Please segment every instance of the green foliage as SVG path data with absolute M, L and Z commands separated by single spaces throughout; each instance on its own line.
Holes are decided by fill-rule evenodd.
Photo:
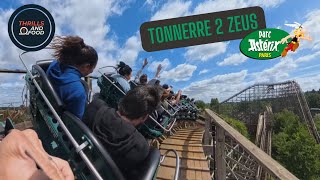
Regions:
M 275 114 L 274 119 L 274 133 L 272 143 L 272 156 L 287 168 L 291 172 L 301 179 L 314 179 L 320 176 L 320 147 L 309 133 L 306 126 L 300 122 L 298 116 L 291 112 L 286 110 L 285 111 Z
M 316 127 L 319 133 L 320 131 L 320 114 L 316 114 L 315 118 L 314 119 Z
M 249 138 L 249 135 L 248 130 L 245 124 L 242 122 L 233 118 L 223 115 L 222 116 L 223 120 L 225 120 L 228 124 L 234 128 L 243 135 L 248 138 Z
M 308 102 L 310 108 L 320 108 L 320 89 L 319 91 L 311 90 L 313 91 L 306 92 L 305 95 Z
M 211 109 L 216 112 L 219 110 L 219 100 L 216 98 L 211 98 L 210 105 L 210 109 Z
M 195 104 L 197 107 L 198 108 L 203 110 L 208 107 L 207 106 L 207 105 L 204 101 L 200 100 L 196 100 L 195 103 Z

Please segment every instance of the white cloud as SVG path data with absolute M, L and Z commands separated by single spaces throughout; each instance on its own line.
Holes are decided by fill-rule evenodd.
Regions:
M 311 37 L 313 39 L 311 42 L 306 40 L 301 40 L 300 43 L 301 43 L 299 48 L 300 50 L 305 48 L 308 49 L 320 49 L 320 39 L 319 35 L 320 23 L 319 19 L 320 15 L 320 9 L 318 9 L 310 12 L 305 16 L 306 20 L 306 21 L 302 23 L 303 28 L 306 30 L 306 35 Z
M 284 2 L 286 1 L 284 0 L 262 0 L 258 1 L 254 0 L 249 0 L 248 3 L 249 6 L 260 6 L 264 7 L 269 8 L 277 7 L 278 6 Z
M 304 92 L 305 91 L 309 91 L 313 89 L 314 89 L 318 90 L 320 87 L 320 74 L 318 74 L 313 76 L 303 77 L 295 78 L 295 79 L 298 83 Z
M 191 5 L 191 1 L 173 0 L 175 1 L 169 1 L 162 6 L 151 18 L 151 21 L 165 19 L 178 17 L 183 16 L 185 16 L 188 12 Z
M 252 74 L 255 78 L 255 81 L 258 82 L 275 82 L 284 81 L 289 78 L 289 73 L 296 69 L 299 66 L 290 58 L 284 58 L 286 59 L 281 59 L 281 61 L 274 66 L 270 68 L 266 69 L 261 72 L 254 73 Z
M 151 11 L 153 11 L 158 7 L 159 3 L 159 1 L 151 0 L 146 0 L 145 3 L 144 3 L 142 8 L 148 7 L 148 9 L 149 7 Z
M 235 9 L 247 6 L 247 5 L 244 1 L 240 0 L 228 0 L 228 2 L 227 2 L 224 0 L 216 0 L 214 1 L 208 0 L 198 4 L 195 9 L 194 8 L 193 14 L 199 14 L 215 12 L 222 11 L 226 10 Z
M 115 65 L 116 59 L 121 58 L 129 64 L 133 66 L 141 49 L 140 39 L 136 32 L 133 36 L 129 37 L 123 45 L 119 45 L 117 41 L 116 36 L 110 33 L 111 27 L 108 23 L 109 16 L 120 15 L 129 7 L 131 0 L 121 1 L 121 2 L 114 0 L 84 0 L 80 3 L 76 0 L 55 1 L 49 0 L 22 0 L 22 4 L 31 3 L 38 4 L 47 8 L 53 16 L 56 24 L 56 35 L 77 35 L 83 38 L 86 44 L 93 46 L 98 52 L 99 59 L 97 67 L 108 65 Z M 15 69 L 18 68 L 23 69 L 18 57 L 21 50 L 14 46 L 7 33 L 0 33 L 0 64 L 1 68 Z M 0 14 L 0 32 L 7 32 L 7 26 L 8 20 L 13 11 L 12 9 L 1 9 Z M 26 55 L 26 62 L 28 66 L 37 60 L 51 57 L 49 53 L 44 50 Z M 24 80 L 20 79 L 16 79 L 17 75 L 12 76 L 5 75 L 7 76 L 0 76 L 1 88 L 3 88 L 4 83 L 17 82 L 24 84 Z M 16 94 L 9 97 L 4 95 L 0 97 L 5 97 L 9 102 L 12 97 L 20 97 L 23 88 L 17 86 L 17 88 L 11 88 L 10 94 Z M 7 89 L 0 92 L 6 94 L 9 90 Z M 6 86 L 13 86 L 13 84 L 6 84 Z
M 320 50 L 309 55 L 301 56 L 295 59 L 293 57 L 296 55 L 292 55 L 285 58 L 281 58 L 280 62 L 276 63 L 273 67 L 265 69 L 263 71 L 250 74 L 254 77 L 256 83 L 257 82 L 276 82 L 283 81 L 295 78 L 294 76 L 290 75 L 290 73 L 292 73 L 296 71 L 297 70 L 301 71 L 305 71 L 314 66 L 303 68 L 298 69 L 299 65 L 309 61 L 316 60 L 320 55 Z
M 316 51 L 318 52 L 315 52 L 311 54 L 304 56 L 300 57 L 296 60 L 294 61 L 297 63 L 306 62 L 312 60 L 316 58 L 319 58 L 320 56 L 320 51 Z
M 199 74 L 199 75 L 204 74 L 209 72 L 209 70 L 208 69 L 204 69 L 200 71 Z
M 162 71 L 166 70 L 166 69 L 170 68 L 171 64 L 168 58 L 166 58 L 162 61 L 152 61 L 148 67 L 148 71 L 152 72 L 156 72 L 158 65 L 161 64 L 162 66 Z
M 8 21 L 13 11 L 12 9 L 8 9 L 10 10 L 6 10 L 0 11 L 0 31 L 3 33 L 0 33 L 0 58 L 0 62 L 1 68 L 8 68 L 15 65 L 20 65 L 20 64 L 18 60 L 19 54 L 23 51 L 16 47 L 10 39 L 7 32 L 8 32 Z
M 167 71 L 163 71 L 160 75 L 161 81 L 163 81 L 172 80 L 176 82 L 183 81 L 187 81 L 192 77 L 193 73 L 197 68 L 198 67 L 193 65 L 187 64 L 179 64 L 174 68 Z
M 119 60 L 122 61 L 131 66 L 134 66 L 136 60 L 140 51 L 142 50 L 141 45 L 141 41 L 139 36 L 138 34 L 133 36 L 132 36 L 129 38 L 127 40 L 123 48 L 119 50 L 118 57 Z
M 228 42 L 217 42 L 219 43 L 214 43 L 201 45 L 189 47 L 188 46 L 187 50 L 184 55 L 186 59 L 191 61 L 195 60 L 199 60 L 204 62 L 220 54 L 225 53 L 227 48 Z
M 188 86 L 183 89 L 183 93 L 187 95 L 196 99 L 202 100 L 206 102 L 210 101 L 211 98 L 218 98 L 220 101 L 228 97 L 245 88 L 248 84 L 244 80 L 247 75 L 247 70 L 243 70 L 239 72 L 238 72 L 220 75 L 217 75 L 210 78 L 204 80 L 198 81 L 192 83 Z
M 215 12 L 227 10 L 242 8 L 252 6 L 260 6 L 268 8 L 275 7 L 279 5 L 285 1 L 286 0 L 258 0 L 260 1 L 254 0 L 228 0 L 227 2 L 224 0 L 213 0 L 215 1 L 209 0 L 207 0 L 203 2 L 198 4 L 194 10 L 192 14 L 199 14 Z
M 239 65 L 245 62 L 246 60 L 247 62 L 248 57 L 245 56 L 241 53 L 238 53 L 230 55 L 222 61 L 221 62 L 217 62 L 217 65 L 221 66 L 232 65 Z
M 50 0 L 34 0 L 30 2 L 46 7 L 52 14 L 56 24 L 56 35 L 63 35 L 68 34 L 77 35 L 83 38 L 86 44 L 93 46 L 99 52 L 99 61 L 97 67 L 104 66 L 108 64 L 116 62 L 115 59 L 119 60 L 120 57 L 122 59 L 130 65 L 134 65 L 138 54 L 142 50 L 137 46 L 141 46 L 140 38 L 137 35 L 137 33 L 127 39 L 127 40 L 123 45 L 119 45 L 117 41 L 116 35 L 111 34 L 111 27 L 108 23 L 108 20 L 111 16 L 120 15 L 130 6 L 132 0 L 119 1 L 113 0 L 84 0 L 80 2 L 76 0 L 54 1 Z M 123 50 L 128 47 L 127 51 Z

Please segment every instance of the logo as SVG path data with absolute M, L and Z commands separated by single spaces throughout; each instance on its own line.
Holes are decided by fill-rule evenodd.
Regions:
M 244 38 L 242 40 L 240 44 L 240 49 L 243 54 L 248 57 L 251 58 L 259 60 L 266 60 L 276 58 L 280 56 L 283 50 L 286 46 L 286 44 L 281 44 L 281 40 L 289 35 L 287 32 L 279 29 L 271 28 L 266 28 L 268 29 L 263 29 L 255 31 L 249 34 Z
M 262 8 L 257 6 L 255 7 L 251 7 L 211 13 L 175 18 L 153 21 L 143 23 L 140 27 L 140 35 L 143 49 L 149 52 L 168 49 L 184 47 L 232 40 L 244 38 L 247 34 L 257 30 L 266 28 L 265 16 Z
M 53 38 L 55 31 L 55 23 L 53 18 L 49 11 L 41 6 L 33 4 L 28 4 L 21 7 L 14 11 L 9 20 L 8 27 L 8 31 L 11 41 L 19 48 L 25 51 L 35 51 L 40 50 L 46 47 L 50 43 Z

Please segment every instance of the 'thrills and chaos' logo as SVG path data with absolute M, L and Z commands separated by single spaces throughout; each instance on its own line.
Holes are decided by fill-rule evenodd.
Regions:
M 25 51 L 36 51 L 45 48 L 51 41 L 54 35 L 55 31 L 55 24 L 53 18 L 49 12 L 44 7 L 34 4 L 29 4 L 20 7 L 14 11 L 9 20 L 8 25 L 8 31 L 10 38 L 15 45 L 19 48 Z
M 266 28 L 268 29 L 263 29 L 255 31 L 246 36 L 241 42 L 240 45 L 240 49 L 243 54 L 251 58 L 261 60 L 266 60 L 275 58 L 281 56 L 281 53 L 286 46 L 286 44 L 281 44 L 281 39 L 289 35 L 288 33 L 282 30 L 273 28 Z
M 43 21 L 19 21 L 20 29 L 19 35 L 44 35 L 45 32 L 43 27 L 45 24 L 45 22 Z

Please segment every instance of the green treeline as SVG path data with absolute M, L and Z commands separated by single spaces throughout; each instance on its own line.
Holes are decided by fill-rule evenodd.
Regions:
M 307 180 L 313 180 L 320 179 L 320 145 L 316 143 L 315 139 L 309 134 L 306 124 L 300 120 L 298 116 L 291 111 L 286 109 L 274 114 L 274 119 L 272 125 L 273 129 L 272 142 L 272 157 L 300 179 Z M 233 118 L 229 118 L 231 113 L 220 112 L 220 114 L 226 122 L 236 129 L 242 134 L 250 139 L 247 128 L 244 123 Z M 310 108 L 320 108 L 320 91 L 313 91 L 315 90 L 305 93 Z M 212 98 L 209 104 L 202 101 L 196 101 L 196 105 L 201 109 L 209 108 L 216 112 L 219 110 L 219 102 L 217 98 Z M 237 108 L 238 112 L 245 112 L 250 106 L 246 105 L 242 107 L 240 102 L 239 106 L 230 106 L 230 108 Z M 314 119 L 318 130 L 320 130 L 320 114 L 317 114 Z M 261 105 L 270 105 L 270 103 L 263 102 Z M 257 104 L 253 103 L 249 105 L 260 105 L 259 103 Z
M 300 179 L 311 180 L 316 179 L 320 179 L 320 145 L 316 143 L 315 139 L 310 135 L 306 126 L 306 125 L 299 120 L 299 117 L 292 112 L 285 110 L 284 111 L 276 114 L 274 116 L 273 134 L 272 141 L 272 157 L 279 162 L 291 172 Z
M 310 108 L 320 108 L 320 89 L 317 91 L 316 91 L 313 89 L 314 90 L 305 92 L 305 95 L 308 102 Z
M 231 126 L 243 135 L 248 138 L 249 138 L 249 133 L 247 128 L 245 124 L 246 123 L 244 123 L 229 116 L 225 114 L 220 114 L 225 121 Z M 206 108 L 210 109 L 216 112 L 218 112 L 219 106 L 219 100 L 216 98 L 212 98 L 210 102 L 211 103 L 206 103 L 200 100 L 198 100 L 195 102 L 198 108 L 203 110 Z

